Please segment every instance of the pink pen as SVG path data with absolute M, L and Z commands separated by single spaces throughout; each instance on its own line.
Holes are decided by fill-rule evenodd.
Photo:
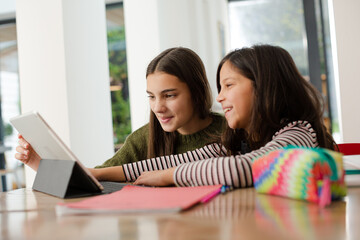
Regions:
M 209 201 L 216 196 L 221 192 L 221 188 L 218 189 L 212 193 L 204 197 L 201 201 L 201 203 L 205 203 Z

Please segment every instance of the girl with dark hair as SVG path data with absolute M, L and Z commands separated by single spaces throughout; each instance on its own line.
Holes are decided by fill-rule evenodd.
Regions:
M 236 50 L 230 53 L 220 62 L 217 73 L 218 96 L 217 101 L 221 103 L 229 128 L 224 132 L 221 143 L 214 143 L 193 151 L 181 154 L 143 160 L 140 164 L 127 164 L 114 168 L 112 175 L 104 175 L 99 172 L 93 171 L 94 175 L 100 179 L 105 179 L 115 181 L 132 181 L 136 184 L 159 186 L 173 185 L 182 186 L 190 186 L 219 184 L 231 186 L 238 188 L 253 186 L 253 181 L 251 168 L 254 159 L 270 151 L 290 145 L 309 147 L 315 148 L 320 147 L 331 149 L 335 146 L 335 142 L 327 132 L 323 124 L 321 96 L 300 74 L 288 52 L 280 47 L 265 45 L 257 45 L 252 47 Z
M 150 122 L 132 133 L 127 138 L 123 146 L 118 150 L 114 156 L 96 168 L 103 168 L 102 172 L 107 171 L 110 167 L 135 162 L 139 160 L 159 156 L 182 153 L 199 148 L 216 141 L 220 136 L 225 125 L 225 120 L 223 116 L 211 112 L 212 100 L 210 88 L 203 63 L 197 54 L 188 48 L 177 47 L 165 50 L 152 60 L 148 66 L 146 74 L 147 82 L 147 92 L 151 109 L 150 114 Z M 19 160 L 27 164 L 35 170 L 37 170 L 40 158 L 25 139 L 19 136 L 19 145 L 15 157 Z
M 309 122 L 316 134 L 317 145 L 321 147 L 332 149 L 335 143 L 332 137 L 327 131 L 323 123 L 323 100 L 319 92 L 307 81 L 302 77 L 289 53 L 285 50 L 279 47 L 264 45 L 234 51 L 230 53 L 220 62 L 217 73 L 217 86 L 219 94 L 217 99 L 220 103 L 224 102 L 221 93 L 222 88 L 221 83 L 221 71 L 224 65 L 229 71 L 242 75 L 243 78 L 249 79 L 252 86 L 254 95 L 253 99 L 251 112 L 249 112 L 247 122 L 247 129 L 231 125 L 231 121 L 228 120 L 228 125 L 222 137 L 222 143 L 226 147 L 228 154 L 235 154 L 240 150 L 237 141 L 245 140 L 251 149 L 257 149 L 264 146 L 273 139 L 275 133 L 289 124 L 301 120 Z M 225 106 L 222 103 L 225 114 L 231 109 L 226 108 L 226 101 Z M 227 81 L 223 90 L 226 92 L 228 85 Z
M 204 67 L 200 58 L 192 50 L 185 48 L 171 48 L 166 50 L 152 60 L 147 69 L 146 76 L 151 109 L 150 114 L 148 150 L 147 158 L 159 156 L 169 155 L 176 152 L 176 142 L 179 135 L 183 129 L 189 128 L 188 133 L 184 132 L 187 135 L 193 132 L 197 132 L 210 124 L 212 118 L 216 118 L 215 124 L 209 129 L 205 129 L 204 133 L 201 137 L 210 136 L 212 130 L 217 135 L 220 133 L 222 120 L 220 116 L 210 112 L 212 104 L 212 98 L 209 85 Z M 177 82 L 187 89 L 189 94 L 187 98 L 188 102 L 182 101 L 173 87 L 170 87 L 161 89 L 168 101 L 173 101 L 176 99 L 178 107 L 182 107 L 178 111 L 178 116 L 171 116 L 173 122 L 176 118 L 180 118 L 179 122 L 183 121 L 185 125 L 180 124 L 176 127 L 170 128 L 167 125 L 170 113 L 165 112 L 155 106 L 156 98 L 162 98 L 156 95 L 155 91 L 151 91 L 154 87 L 159 88 L 159 81 L 165 81 L 167 85 L 172 80 Z M 193 142 L 188 148 L 196 149 L 198 145 L 204 146 L 206 142 L 206 137 Z M 220 129 L 215 128 L 220 126 Z
M 106 167 L 117 166 L 126 163 L 135 162 L 142 159 L 181 153 L 199 148 L 212 142 L 222 133 L 223 125 L 225 126 L 225 121 L 222 116 L 211 112 L 212 100 L 211 93 L 204 66 L 199 56 L 194 52 L 187 48 L 178 47 L 168 49 L 162 52 L 149 63 L 146 73 L 147 83 L 147 92 L 151 109 L 149 123 L 134 132 L 127 138 L 123 147 L 110 159 L 105 162 L 100 168 Z

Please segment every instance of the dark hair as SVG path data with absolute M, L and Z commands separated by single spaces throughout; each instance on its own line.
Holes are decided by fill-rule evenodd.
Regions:
M 254 91 L 254 99 L 249 128 L 247 133 L 244 129 L 230 129 L 229 125 L 222 135 L 222 142 L 229 151 L 228 154 L 234 154 L 240 150 L 239 142 L 246 141 L 251 149 L 257 149 L 263 146 L 270 141 L 275 133 L 292 121 L 305 120 L 311 124 L 317 135 L 317 139 L 320 147 L 334 149 L 335 143 L 332 137 L 327 131 L 323 123 L 323 99 L 319 92 L 307 81 L 302 77 L 289 53 L 281 47 L 266 45 L 256 45 L 250 48 L 236 49 L 225 56 L 220 63 L 217 70 L 217 86 L 219 93 L 221 89 L 220 82 L 220 71 L 224 63 L 228 61 L 244 76 L 253 81 Z
M 156 72 L 163 72 L 177 77 L 181 81 L 186 83 L 190 91 L 194 110 L 194 112 L 198 114 L 201 119 L 207 118 L 210 114 L 212 103 L 212 98 L 210 88 L 203 63 L 199 56 L 193 51 L 187 48 L 179 47 L 178 47 L 165 50 L 152 60 L 148 66 L 145 77 Z M 162 128 L 154 113 L 150 111 L 149 133 L 148 150 L 148 159 L 157 156 L 169 155 L 174 153 L 174 147 L 176 140 L 176 136 L 175 132 L 165 132 Z

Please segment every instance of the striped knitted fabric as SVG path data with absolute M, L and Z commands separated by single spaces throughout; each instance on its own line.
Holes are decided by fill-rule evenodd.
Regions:
M 226 155 L 227 149 L 220 144 L 216 143 L 205 146 L 202 148 L 180 154 L 158 157 L 123 165 L 123 170 L 127 181 L 134 181 L 139 177 L 142 172 L 147 171 L 162 170 L 175 167 L 174 180 L 176 186 L 196 186 L 221 184 L 238 188 L 253 187 L 252 164 L 254 160 L 270 151 L 292 145 L 310 147 L 314 148 L 318 147 L 316 133 L 309 122 L 299 120 L 290 123 L 275 133 L 271 141 L 267 143 L 264 147 L 254 150 L 246 154 L 239 153 L 230 157 Z
M 335 200 L 346 196 L 346 188 L 344 180 L 344 172 L 342 158 L 342 154 L 322 148 L 307 148 L 290 146 L 285 148 L 274 150 L 254 160 L 252 167 L 254 186 L 258 192 L 276 195 L 318 203 L 322 206 L 330 204 L 331 200 Z

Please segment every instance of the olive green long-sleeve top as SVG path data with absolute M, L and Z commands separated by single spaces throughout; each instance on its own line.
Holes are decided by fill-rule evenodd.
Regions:
M 141 160 L 147 159 L 148 138 L 149 134 L 149 126 L 150 125 L 146 124 L 132 133 L 127 137 L 123 146 L 116 152 L 114 156 L 106 161 L 102 165 L 95 167 L 98 168 L 116 166 Z M 208 127 L 193 134 L 187 135 L 182 135 L 178 133 L 174 154 L 178 154 L 193 150 L 202 147 L 207 144 L 212 143 L 213 137 L 209 136 L 209 132 L 212 135 L 219 136 L 222 132 L 223 127 L 226 123 L 225 118 L 221 115 L 214 113 L 213 112 L 211 116 L 213 120 Z

